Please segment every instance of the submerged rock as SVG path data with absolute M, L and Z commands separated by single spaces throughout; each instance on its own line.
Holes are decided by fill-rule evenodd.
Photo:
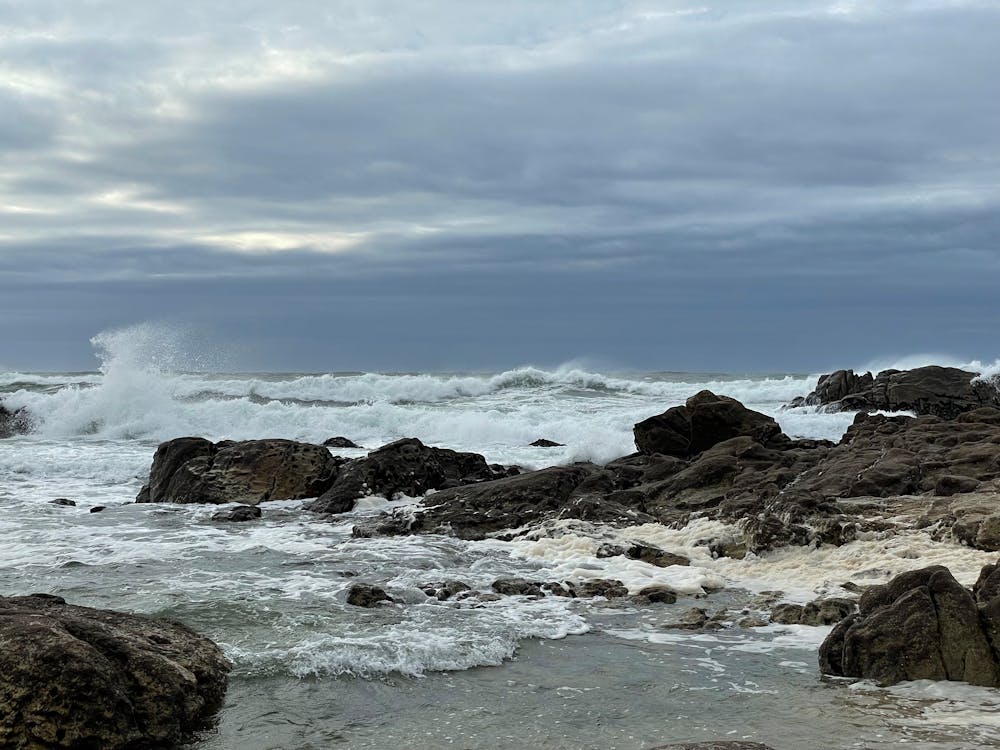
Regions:
M 346 462 L 336 477 L 317 499 L 307 504 L 305 509 L 319 513 L 340 513 L 350 511 L 358 498 L 378 494 L 390 500 L 398 495 L 419 496 L 430 490 L 463 485 L 495 479 L 507 471 L 490 467 L 482 455 L 426 446 L 415 438 L 406 438 L 389 444 L 369 453 L 367 457 Z
M 280 439 L 211 442 L 202 438 L 186 437 L 162 443 L 155 453 L 148 483 L 139 493 L 136 502 L 203 503 L 218 504 L 236 502 L 252 505 L 266 501 L 314 497 L 325 491 L 336 478 L 340 463 L 322 446 Z
M 74 507 L 78 504 L 74 500 L 66 498 L 57 498 L 48 502 L 51 504 L 61 506 Z
M 173 746 L 189 733 L 203 726 L 222 702 L 231 665 L 216 645 L 176 621 L 68 605 L 60 597 L 36 595 L 24 597 L 0 598 L 0 736 L 0 747 L 22 750 L 41 748 L 98 748 L 110 750 Z
M 246 522 L 258 519 L 262 517 L 262 512 L 260 508 L 256 506 L 242 505 L 228 510 L 218 512 L 212 515 L 211 520 L 218 522 Z
M 649 750 L 774 750 L 770 747 L 756 742 L 734 741 L 712 741 L 709 742 L 685 743 L 662 745 L 647 749 Z
M 861 597 L 859 613 L 852 615 L 836 626 L 821 646 L 819 657 L 821 671 L 826 674 L 875 680 L 883 686 L 918 679 L 965 681 L 977 686 L 1000 687 L 1000 665 L 997 660 L 1000 644 L 1000 598 L 996 595 L 1000 587 L 988 584 L 996 569 L 994 565 L 984 569 L 977 587 L 977 597 L 960 585 L 944 566 L 934 566 L 901 574 L 885 585 L 872 587 Z

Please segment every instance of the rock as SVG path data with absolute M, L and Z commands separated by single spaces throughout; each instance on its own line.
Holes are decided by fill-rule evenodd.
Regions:
M 338 473 L 339 462 L 323 446 L 278 439 L 212 443 L 206 439 L 187 437 L 169 441 L 159 446 L 154 457 L 148 484 L 140 492 L 136 502 L 207 503 L 219 504 L 237 502 L 253 505 L 266 501 L 315 497 L 330 487 Z
M 242 505 L 228 510 L 218 512 L 212 515 L 211 520 L 218 522 L 245 522 L 255 520 L 261 518 L 262 512 L 258 506 Z
M 876 680 L 883 686 L 918 679 L 963 681 L 982 686 L 1000 686 L 1000 666 L 988 636 L 993 626 L 1000 623 L 989 616 L 990 608 L 1000 601 L 995 598 L 981 604 L 941 565 L 901 574 L 883 586 L 871 587 L 861 598 L 859 613 L 848 617 L 835 627 L 820 648 L 820 666 L 823 673 Z
M 231 664 L 215 644 L 176 621 L 68 605 L 60 597 L 38 595 L 0 599 L 0 746 L 23 750 L 34 748 L 100 748 L 110 750 L 173 746 L 205 723 L 221 704 Z
M 690 630 L 700 630 L 705 628 L 709 621 L 708 615 L 704 609 L 700 608 L 692 608 L 681 614 L 678 619 L 662 625 L 663 628 Z
M 587 598 L 596 597 L 602 597 L 610 599 L 624 597 L 628 595 L 628 590 L 621 581 L 609 579 L 591 579 L 574 585 L 574 589 L 577 597 Z
M 683 458 L 693 456 L 723 441 L 740 436 L 747 436 L 759 443 L 766 444 L 782 435 L 779 425 L 770 417 L 748 409 L 734 399 L 705 390 L 688 399 L 685 405 L 671 408 L 662 414 L 637 423 L 634 428 L 635 441 L 640 452 L 647 454 L 664 454 Z
M 26 409 L 22 408 L 11 411 L 0 402 L 0 439 L 11 437 L 15 435 L 30 432 L 32 428 L 32 420 Z
M 320 513 L 341 513 L 353 509 L 356 500 L 364 496 L 379 495 L 391 500 L 399 494 L 416 497 L 430 490 L 491 480 L 497 477 L 497 471 L 490 467 L 481 455 L 425 446 L 414 437 L 391 443 L 369 453 L 367 457 L 353 460 L 344 464 L 336 478 L 318 498 L 304 506 L 308 510 Z
M 564 444 L 552 441 L 544 438 L 540 438 L 529 444 L 532 447 L 542 447 L 546 448 L 555 447 L 564 447 Z
M 358 445 L 353 441 L 345 437 L 338 436 L 336 437 L 332 437 L 324 441 L 322 445 L 326 447 L 354 449 L 359 449 L 363 446 Z
M 517 577 L 515 578 L 508 578 L 498 579 L 493 582 L 491 587 L 496 593 L 504 595 L 537 596 L 543 596 L 542 592 L 541 583 L 527 580 L 527 579 Z
M 940 496 L 951 496 L 956 494 L 973 492 L 978 489 L 981 483 L 980 481 L 971 477 L 961 476 L 948 474 L 944 474 L 937 477 L 934 482 L 934 494 Z
M 102 506 L 98 505 L 99 506 L 94 506 L 89 509 L 89 513 L 97 513 L 102 512 L 106 510 L 106 506 Z
M 471 591 L 471 587 L 463 582 L 458 580 L 449 580 L 449 581 L 424 584 L 419 587 L 428 597 L 436 598 L 441 601 L 447 600 L 458 594 L 464 592 Z
M 797 624 L 813 626 L 833 625 L 843 620 L 857 610 L 857 603 L 849 599 L 832 598 L 816 600 L 805 605 L 793 604 L 779 604 L 772 609 L 771 622 L 783 624 Z
M 677 598 L 677 593 L 665 585 L 653 585 L 642 588 L 634 598 L 641 603 L 659 603 L 672 604 L 676 602 Z
M 367 608 L 373 608 L 377 606 L 382 602 L 386 602 L 393 603 L 395 600 L 391 597 L 381 588 L 373 585 L 363 584 L 355 584 L 349 589 L 346 601 L 350 605 Z
M 873 377 L 870 372 L 860 377 L 850 370 L 842 370 L 820 377 L 815 390 L 805 398 L 805 403 L 824 406 L 830 411 L 869 411 L 873 410 L 912 411 L 919 415 L 931 415 L 951 420 L 961 414 L 984 407 L 1000 408 L 1000 396 L 995 379 L 977 379 L 978 373 L 948 367 L 928 366 L 903 371 L 886 370 Z
M 74 507 L 78 504 L 75 501 L 67 498 L 57 498 L 50 501 L 49 502 L 54 505 Z
M 603 558 L 618 556 L 624 556 L 630 559 L 637 560 L 659 567 L 666 567 L 674 565 L 690 566 L 690 559 L 684 556 L 665 551 L 655 546 L 641 543 L 632 543 L 627 546 L 621 546 L 606 543 L 599 546 L 596 552 L 596 557 Z

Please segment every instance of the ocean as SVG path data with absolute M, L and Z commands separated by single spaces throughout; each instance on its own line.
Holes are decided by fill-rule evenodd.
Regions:
M 650 524 L 627 529 L 566 526 L 559 536 L 510 543 L 429 536 L 355 539 L 350 532 L 357 519 L 419 500 L 367 498 L 352 512 L 328 521 L 301 510 L 302 500 L 265 503 L 263 519 L 242 525 L 212 522 L 218 506 L 133 504 L 159 442 L 186 434 L 221 439 L 286 438 L 314 442 L 344 435 L 369 450 L 401 437 L 416 437 L 427 444 L 480 453 L 490 462 L 534 468 L 577 461 L 604 462 L 634 451 L 632 425 L 707 388 L 775 417 L 790 436 L 838 440 L 854 416 L 781 407 L 813 389 L 817 374 L 599 373 L 577 365 L 550 369 L 523 367 L 497 373 L 211 373 L 190 371 L 175 344 L 132 329 L 96 338 L 100 370 L 77 373 L 0 372 L 0 398 L 9 408 L 26 407 L 36 420 L 34 432 L 0 441 L 0 594 L 51 593 L 76 604 L 175 617 L 219 643 L 235 664 L 219 723 L 192 741 L 198 750 L 355 747 L 392 748 L 647 748 L 664 742 L 750 739 L 784 750 L 804 748 L 964 748 L 1000 746 L 1000 691 L 953 683 L 917 682 L 883 690 L 872 684 L 820 678 L 816 650 L 830 628 L 774 625 L 742 629 L 735 621 L 762 608 L 763 597 L 798 602 L 845 593 L 840 583 L 881 583 L 900 571 L 943 562 L 967 585 L 994 555 L 913 534 L 864 538 L 839 548 L 790 548 L 743 560 L 713 559 L 701 541 L 720 532 L 719 523 L 703 521 L 678 530 Z M 507 597 L 494 601 L 441 602 L 423 595 L 420 584 L 457 578 L 480 590 L 506 575 L 546 580 L 619 579 L 632 591 L 661 582 L 682 593 L 675 605 L 638 605 L 629 601 Z M 644 540 L 690 557 L 691 567 L 657 568 L 632 559 L 595 557 L 599 541 Z M 720 630 L 694 633 L 664 626 L 692 607 L 729 612 Z M 356 581 L 381 585 L 400 603 L 371 610 L 346 605 L 346 590 Z M 529 446 L 539 437 L 565 444 L 554 449 Z M 50 504 L 56 497 L 75 500 L 75 507 Z M 334 451 L 352 457 L 366 454 L 359 449 Z

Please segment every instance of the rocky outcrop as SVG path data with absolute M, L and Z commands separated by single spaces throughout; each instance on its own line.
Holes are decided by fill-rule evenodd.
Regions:
M 931 415 L 951 420 L 960 414 L 984 407 L 1000 408 L 1000 393 L 995 379 L 979 379 L 979 373 L 949 367 L 927 366 L 908 370 L 885 370 L 874 376 L 870 373 L 857 375 L 851 370 L 841 370 L 820 377 L 815 390 L 795 405 L 805 404 L 822 406 L 831 411 L 912 411 L 919 415 Z
M 155 453 L 148 483 L 139 493 L 136 502 L 201 503 L 218 504 L 236 502 L 253 505 L 266 501 L 315 497 L 328 489 L 336 478 L 342 461 L 335 458 L 322 446 L 279 439 L 212 442 L 202 438 L 186 437 L 162 443 Z
M 685 405 L 671 408 L 662 414 L 639 422 L 634 427 L 635 442 L 641 454 L 661 454 L 683 458 L 691 457 L 721 442 L 736 437 L 745 436 L 765 445 L 775 439 L 786 438 L 774 419 L 758 412 L 748 409 L 737 400 L 705 390 L 688 399 Z
M 356 500 L 362 497 L 376 495 L 391 499 L 399 495 L 419 496 L 433 489 L 442 489 L 495 479 L 508 473 L 504 467 L 489 466 L 481 455 L 426 446 L 415 438 L 406 438 L 389 444 L 369 453 L 367 457 L 346 462 L 335 479 L 317 499 L 305 506 L 307 510 L 319 513 L 340 513 L 352 510 Z
M 37 595 L 0 599 L 0 747 L 22 750 L 69 748 L 100 748 L 110 750 L 173 746 L 188 733 L 203 726 L 222 702 L 230 663 L 215 644 L 175 621 L 68 605 L 59 597 Z
M 819 658 L 821 671 L 826 674 L 875 680 L 883 685 L 918 679 L 964 681 L 975 685 L 1000 687 L 1000 640 L 996 639 L 1000 631 L 1000 580 L 996 566 L 988 566 L 983 572 L 973 594 L 958 583 L 944 566 L 933 566 L 901 574 L 885 585 L 872 587 L 861 596 L 859 612 L 838 624 L 821 646 Z
M 12 436 L 29 432 L 32 427 L 32 420 L 26 409 L 22 408 L 11 411 L 0 402 L 0 439 L 12 437 Z

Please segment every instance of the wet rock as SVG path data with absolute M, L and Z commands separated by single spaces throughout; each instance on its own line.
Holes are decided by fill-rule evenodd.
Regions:
M 662 585 L 653 585 L 641 589 L 634 598 L 639 603 L 657 603 L 672 604 L 676 602 L 677 598 L 677 594 L 669 587 Z
M 681 614 L 677 619 L 663 624 L 661 627 L 672 629 L 693 630 L 703 630 L 709 622 L 709 617 L 706 611 L 701 608 L 692 608 Z
M 621 581 L 610 579 L 594 579 L 574 584 L 574 589 L 577 597 L 585 598 L 602 597 L 610 599 L 624 597 L 628 595 L 628 589 Z
M 169 441 L 159 446 L 154 457 L 148 484 L 140 492 L 136 502 L 207 503 L 217 504 L 239 502 L 252 505 L 269 500 L 297 499 L 317 496 L 331 485 L 337 475 L 339 463 L 326 448 L 317 445 L 277 439 L 212 443 L 206 439 L 189 437 Z
M 751 615 L 743 618 L 738 623 L 739 628 L 749 629 L 767 626 L 768 622 L 760 617 Z
M 48 502 L 54 505 L 74 507 L 78 504 L 75 501 L 67 498 L 57 498 Z
M 756 742 L 734 741 L 711 741 L 709 742 L 685 743 L 662 745 L 647 749 L 649 750 L 774 750 L 770 747 Z
M 634 428 L 636 445 L 642 454 L 661 454 L 683 458 L 693 456 L 723 441 L 740 436 L 750 437 L 758 443 L 765 444 L 781 435 L 780 426 L 770 417 L 748 409 L 735 399 L 717 395 L 709 391 L 703 391 L 688 399 L 684 406 L 673 407 L 662 414 L 640 422 Z
M 564 444 L 563 444 L 543 438 L 540 438 L 530 443 L 530 447 L 542 447 L 546 448 L 555 447 L 564 447 Z
M 1000 622 L 993 619 L 991 607 L 997 607 L 998 598 L 978 603 L 942 565 L 901 574 L 885 585 L 872 587 L 861 597 L 859 613 L 848 617 L 835 627 L 820 648 L 820 666 L 823 673 L 876 680 L 883 685 L 918 679 L 965 681 L 975 685 L 1000 686 L 1000 669 L 989 636 Z
M 218 522 L 245 522 L 255 520 L 261 518 L 262 512 L 258 506 L 241 505 L 228 510 L 218 512 L 212 515 L 211 520 Z
M 574 585 L 570 583 L 564 584 L 556 582 L 543 583 L 541 587 L 546 594 L 549 595 L 567 598 L 574 598 L 577 596 Z
M 349 589 L 346 601 L 350 605 L 367 608 L 373 608 L 384 602 L 392 603 L 396 601 L 381 588 L 373 585 L 363 584 L 355 584 Z
M 28 412 L 23 408 L 17 409 L 12 411 L 0 403 L 0 439 L 12 437 L 15 435 L 30 432 L 32 428 L 32 420 Z
M 216 645 L 176 621 L 68 605 L 59 597 L 37 595 L 25 597 L 0 598 L 0 743 L 0 747 L 27 750 L 31 748 L 99 748 L 111 750 L 175 746 L 191 732 L 202 727 L 221 704 L 231 665 Z
M 857 610 L 857 602 L 847 599 L 831 598 L 816 600 L 805 605 L 795 604 L 780 604 L 774 607 L 771 617 L 771 622 L 783 624 L 797 624 L 813 626 L 833 625 L 843 620 Z
M 369 453 L 367 457 L 353 460 L 344 464 L 336 478 L 318 498 L 304 506 L 306 510 L 321 513 L 341 513 L 353 509 L 356 499 L 376 494 L 391 500 L 399 495 L 417 497 L 430 490 L 452 485 L 462 485 L 494 479 L 497 475 L 481 455 L 426 446 L 414 438 L 406 438 L 389 444 Z
M 527 580 L 527 579 L 516 577 L 514 578 L 504 578 L 495 580 L 491 586 L 494 592 L 504 595 L 537 596 L 542 596 L 542 583 Z
M 89 513 L 97 513 L 102 512 L 106 510 L 106 506 L 102 506 L 98 505 L 99 506 L 94 506 L 89 509 Z
M 346 437 L 340 436 L 336 436 L 328 439 L 323 442 L 322 445 L 329 448 L 336 448 L 359 449 L 363 447 Z
M 605 558 L 617 556 L 623 556 L 629 559 L 638 560 L 659 567 L 666 567 L 674 565 L 685 566 L 690 566 L 690 559 L 682 555 L 669 552 L 655 546 L 642 543 L 633 543 L 626 545 L 606 544 L 599 545 L 596 554 L 597 558 Z
M 471 587 L 467 584 L 458 580 L 449 580 L 449 581 L 430 583 L 421 585 L 420 589 L 429 597 L 435 598 L 441 601 L 447 600 L 463 592 L 471 591 Z

